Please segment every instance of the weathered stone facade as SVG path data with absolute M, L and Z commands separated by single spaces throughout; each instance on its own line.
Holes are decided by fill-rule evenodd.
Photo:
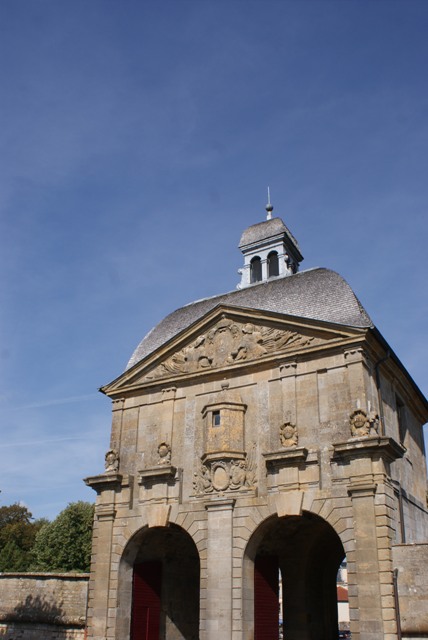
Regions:
M 85 574 L 10 573 L 9 573 L 0 574 L 0 638 L 10 640 L 84 640 L 85 635 L 88 582 L 89 576 Z
M 351 627 L 353 640 L 399 639 L 392 545 L 427 541 L 426 471 L 422 427 L 428 416 L 426 401 L 372 323 L 346 283 L 333 272 L 314 270 L 259 283 L 240 291 L 190 305 L 167 318 L 139 344 L 126 372 L 102 390 L 113 400 L 110 462 L 104 473 L 85 480 L 98 492 L 88 607 L 88 638 L 94 640 L 140 638 L 223 640 L 275 638 L 263 616 L 267 608 L 258 574 L 265 578 L 269 562 L 282 577 L 285 637 L 295 640 L 325 640 L 337 637 L 336 574 L 343 557 L 347 557 Z M 158 627 L 153 636 L 140 630 L 140 585 L 154 584 L 156 573 L 159 595 Z

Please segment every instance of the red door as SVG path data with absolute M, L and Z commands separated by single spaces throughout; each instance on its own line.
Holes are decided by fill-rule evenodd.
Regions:
M 255 631 L 254 640 L 279 640 L 279 582 L 278 578 L 279 574 L 278 557 L 270 556 L 256 556 L 254 571 L 254 623 Z
M 161 596 L 162 572 L 162 565 L 160 561 L 150 561 L 135 565 L 133 579 L 133 591 L 131 633 L 131 640 L 159 640 L 160 626 Z

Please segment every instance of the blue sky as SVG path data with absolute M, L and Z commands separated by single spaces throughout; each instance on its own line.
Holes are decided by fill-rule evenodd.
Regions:
M 302 269 L 325 265 L 346 277 L 376 324 L 425 394 L 428 390 L 427 304 L 428 100 L 428 2 L 424 0 L 156 0 L 3 0 L 0 4 L 0 237 L 2 264 L 0 279 L 0 345 L 1 505 L 22 500 L 37 517 L 53 517 L 71 501 L 95 497 L 80 479 L 102 471 L 110 430 L 110 402 L 96 390 L 119 375 L 142 336 L 168 312 L 192 300 L 235 289 L 242 260 L 237 247 L 242 229 L 264 219 L 267 184 L 276 210 L 299 241 L 305 259 Z

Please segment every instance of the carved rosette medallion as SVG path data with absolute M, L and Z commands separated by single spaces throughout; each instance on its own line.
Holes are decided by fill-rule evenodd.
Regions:
M 244 324 L 223 316 L 214 326 L 191 343 L 171 356 L 146 375 L 145 380 L 149 380 L 223 367 L 237 363 L 255 360 L 263 356 L 278 353 L 282 353 L 292 349 L 320 343 L 321 339 L 300 334 L 294 331 L 258 325 L 250 322 Z
M 280 428 L 280 439 L 281 445 L 285 448 L 296 447 L 298 443 L 298 438 L 297 429 L 295 425 L 290 422 L 285 422 Z
M 249 489 L 254 489 L 257 482 L 256 473 L 255 450 L 255 444 L 249 454 L 235 452 L 234 457 L 226 454 L 217 457 L 218 453 L 212 456 L 208 455 L 203 457 L 195 474 L 193 483 L 195 494 L 199 495 L 213 493 L 223 493 L 225 492 Z
M 371 431 L 377 432 L 378 422 L 379 419 L 377 414 L 373 413 L 369 415 L 364 411 L 360 409 L 356 409 L 350 416 L 350 421 L 351 433 L 353 437 L 362 437 L 370 435 Z

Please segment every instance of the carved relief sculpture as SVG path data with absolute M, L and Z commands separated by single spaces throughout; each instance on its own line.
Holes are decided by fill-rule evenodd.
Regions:
M 254 442 L 248 454 L 247 459 L 246 478 L 246 482 L 248 487 L 255 488 L 257 481 L 257 473 L 256 450 L 256 445 Z
M 158 449 L 158 454 L 159 458 L 157 464 L 160 465 L 169 465 L 171 462 L 171 447 L 165 442 L 163 442 L 159 444 Z
M 378 422 L 379 419 L 377 414 L 373 413 L 373 412 L 369 415 L 364 411 L 360 409 L 356 409 L 350 416 L 350 421 L 351 433 L 353 437 L 362 437 L 370 435 L 371 432 L 377 432 Z
M 119 456 L 116 450 L 111 449 L 106 452 L 105 457 L 105 473 L 117 473 L 119 468 Z
M 172 355 L 159 365 L 144 378 L 148 380 L 165 377 L 172 374 L 182 374 L 216 368 L 240 362 L 253 360 L 269 354 L 286 351 L 292 348 L 301 347 L 320 342 L 320 339 L 300 334 L 294 331 L 280 329 L 248 323 L 243 324 L 224 317 L 205 334 L 201 335 L 189 345 Z
M 297 446 L 298 442 L 298 437 L 297 430 L 296 426 L 289 422 L 285 422 L 280 428 L 280 442 L 283 447 L 288 448 Z
M 256 472 L 255 443 L 248 455 L 242 454 L 242 458 L 235 457 L 230 459 L 225 456 L 221 459 L 216 458 L 212 460 L 208 457 L 200 464 L 198 470 L 194 474 L 193 488 L 196 494 L 206 494 L 216 492 L 234 491 L 248 489 L 254 489 L 257 482 Z
M 193 487 L 196 494 L 210 493 L 213 490 L 210 471 L 205 464 L 200 464 L 198 471 L 194 473 Z
M 230 473 L 229 475 L 230 479 L 229 486 L 231 490 L 239 489 L 245 486 L 246 478 L 246 462 L 242 460 L 236 461 L 232 459 L 230 467 Z

